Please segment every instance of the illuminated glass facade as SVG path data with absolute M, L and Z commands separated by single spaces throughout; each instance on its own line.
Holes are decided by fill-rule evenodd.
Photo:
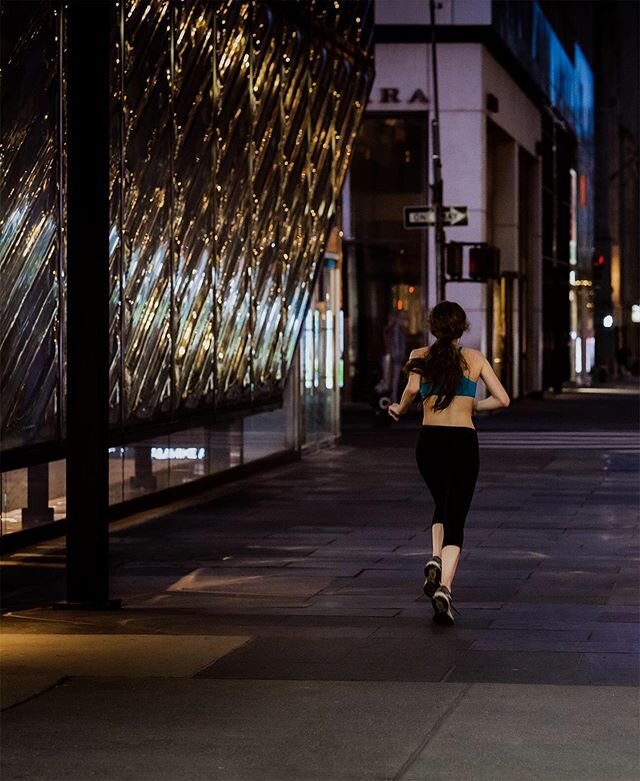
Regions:
M 309 306 L 328 232 L 337 219 L 337 202 L 372 79 L 372 5 L 370 0 L 282 2 L 193 2 L 129 0 L 114 5 L 111 75 L 110 310 L 110 409 L 112 433 L 124 432 L 129 442 L 138 425 L 192 423 L 196 414 L 250 414 L 282 404 L 285 385 Z M 63 449 L 65 432 L 65 84 L 66 52 L 64 6 L 55 2 L 6 3 L 2 3 L 2 230 L 0 236 L 0 270 L 3 293 L 0 326 L 1 446 L 17 465 L 33 463 L 32 446 Z
M 59 438 L 63 429 L 64 299 L 65 292 L 64 263 L 64 154 L 61 104 L 63 81 L 60 65 L 62 18 L 52 3 L 8 3 L 2 5 L 2 102 L 1 106 L 2 174 L 0 197 L 2 223 L 0 234 L 0 283 L 3 290 L 0 313 L 0 399 L 2 418 L 2 447 L 7 449 Z

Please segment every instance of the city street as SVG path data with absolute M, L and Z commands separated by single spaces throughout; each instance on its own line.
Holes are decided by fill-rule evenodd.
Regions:
M 65 593 L 63 539 L 44 543 L 3 558 L 2 778 L 58 781 L 305 780 L 441 779 L 503 781 L 632 781 L 640 776 L 638 744 L 639 624 L 639 396 L 631 388 L 611 388 L 514 403 L 508 410 L 478 420 L 482 466 L 453 595 L 459 612 L 453 629 L 431 623 L 432 607 L 422 592 L 422 568 L 430 550 L 431 501 L 415 467 L 413 449 L 419 420 L 417 411 L 395 426 L 361 408 L 345 413 L 341 445 L 306 455 L 301 461 L 212 491 L 197 504 L 166 508 L 112 525 L 112 596 L 123 598 L 123 610 L 110 612 L 55 611 L 50 606 Z
M 640 72 L 640 3 L 622 0 L 559 2 L 392 0 L 11 2 L 0 0 L 0 148 L 0 289 L 0 777 L 6 781 L 640 781 L 640 730 L 640 95 L 630 74 Z M 444 548 L 432 551 L 433 499 L 435 495 Z M 431 556 L 442 553 L 441 583 Z

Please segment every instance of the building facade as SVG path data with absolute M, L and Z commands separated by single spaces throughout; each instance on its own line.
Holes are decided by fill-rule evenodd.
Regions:
M 126 507 L 127 502 L 179 488 L 275 454 L 292 454 L 337 435 L 340 375 L 340 246 L 338 199 L 373 77 L 372 4 L 367 0 L 346 3 L 194 2 L 127 0 L 107 8 L 109 132 L 108 233 L 95 239 L 109 254 L 109 343 L 72 360 L 108 360 L 110 504 Z M 74 41 L 68 22 L 75 10 L 56 2 L 2 3 L 2 222 L 0 269 L 4 297 L 0 314 L 1 364 L 2 532 L 19 531 L 64 517 L 68 489 L 66 464 L 69 337 L 66 318 L 73 304 L 67 239 L 79 227 L 69 218 L 68 193 L 83 175 L 68 168 L 68 133 L 76 120 L 69 107 L 69 89 L 84 89 L 78 73 L 69 70 Z M 332 229 L 333 243 L 325 257 L 325 245 Z
M 593 307 L 590 276 L 593 245 L 593 80 L 586 56 L 576 41 L 567 50 L 538 4 L 451 0 L 436 4 L 436 27 L 440 138 L 444 204 L 454 207 L 445 240 L 463 245 L 463 280 L 445 274 L 445 296 L 464 306 L 472 326 L 463 343 L 485 352 L 513 398 L 559 388 L 568 380 L 587 382 L 594 360 Z M 407 229 L 403 224 L 403 208 L 431 204 L 434 105 L 433 63 L 428 2 L 376 2 L 376 76 L 346 188 L 347 272 L 345 276 L 347 332 L 348 390 L 353 401 L 372 397 L 384 371 L 380 358 L 389 353 L 387 333 L 400 322 L 408 351 L 426 340 L 424 315 L 439 299 L 433 228 Z M 499 250 L 500 272 L 480 280 L 469 266 L 470 245 L 485 245 Z
M 602 380 L 624 380 L 640 374 L 640 54 L 640 9 L 637 3 L 614 2 L 610 3 L 598 2 L 594 8 L 595 27 L 598 32 L 595 42 L 596 92 L 596 170 L 597 192 L 595 232 L 594 274 L 597 363 Z

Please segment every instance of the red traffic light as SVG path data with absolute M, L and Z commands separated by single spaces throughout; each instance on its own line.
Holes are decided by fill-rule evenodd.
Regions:
M 500 272 L 500 252 L 499 248 L 488 245 L 486 246 L 471 247 L 469 254 L 469 276 L 473 279 L 483 280 L 494 277 L 498 277 Z

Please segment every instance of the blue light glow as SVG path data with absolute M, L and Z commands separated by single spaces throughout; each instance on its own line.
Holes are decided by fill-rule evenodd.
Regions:
M 580 47 L 576 43 L 570 53 L 566 50 L 538 4 L 534 2 L 531 6 L 524 3 L 510 5 L 507 18 L 500 26 L 500 31 L 514 52 L 525 64 L 547 94 L 551 103 L 571 125 L 581 141 L 592 139 L 594 131 L 594 92 L 593 73 Z M 529 41 L 528 49 L 525 42 L 528 34 Z M 526 18 L 530 8 L 530 19 Z

